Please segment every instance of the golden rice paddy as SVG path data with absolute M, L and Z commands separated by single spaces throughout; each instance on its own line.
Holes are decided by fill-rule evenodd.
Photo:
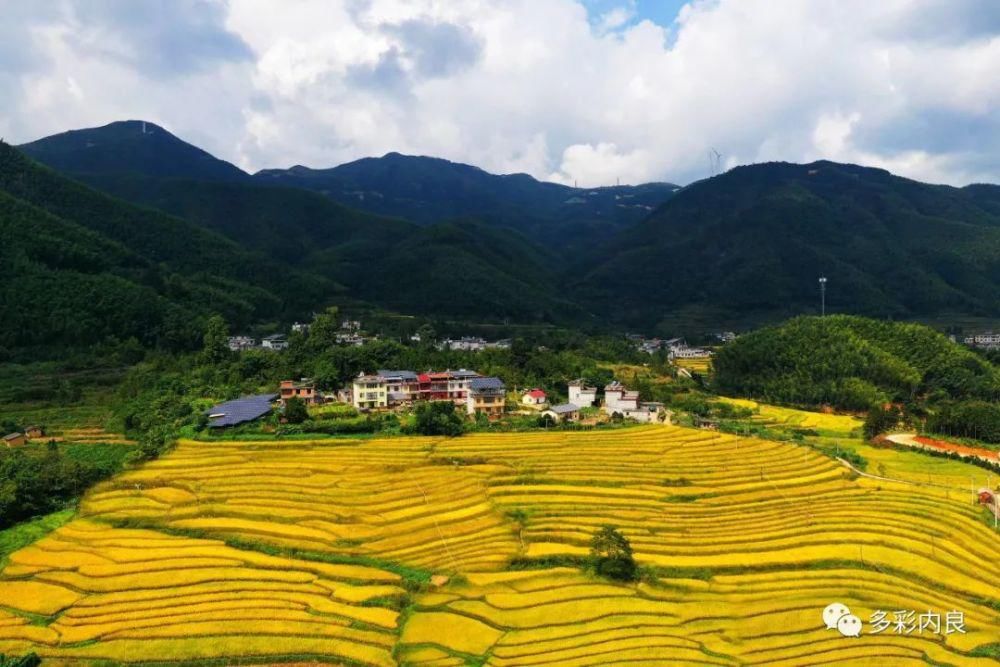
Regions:
M 669 426 L 651 426 L 609 431 L 467 435 L 458 439 L 405 438 L 311 442 L 181 442 L 170 455 L 97 486 L 81 504 L 80 518 L 13 556 L 0 578 L 0 654 L 33 651 L 57 661 L 172 662 L 195 660 L 324 661 L 353 665 L 700 665 L 905 664 L 992 665 L 1000 635 L 1000 538 L 967 495 L 857 477 L 839 463 L 806 447 Z M 598 579 L 576 566 L 597 526 L 610 523 L 624 531 L 650 576 L 641 583 L 623 584 Z M 868 619 L 875 610 L 962 611 L 966 633 L 868 633 Z M 831 601 L 845 604 L 867 624 L 860 637 L 845 637 L 823 626 L 821 612 Z M 407 586 L 397 571 L 448 575 L 443 585 Z
M 851 415 L 821 413 L 759 403 L 752 400 L 727 398 L 723 397 L 719 400 L 750 409 L 754 411 L 753 421 L 765 425 L 783 426 L 797 428 L 812 429 L 849 434 L 855 431 L 859 431 L 863 426 L 863 420 Z

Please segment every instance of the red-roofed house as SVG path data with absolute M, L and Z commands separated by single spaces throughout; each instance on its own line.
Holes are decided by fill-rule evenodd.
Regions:
M 534 388 L 522 394 L 522 404 L 537 406 L 545 404 L 547 400 L 546 393 L 539 388 Z

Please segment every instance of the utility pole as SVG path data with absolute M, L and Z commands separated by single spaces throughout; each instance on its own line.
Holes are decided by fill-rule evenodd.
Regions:
M 825 277 L 820 277 L 818 280 L 820 288 L 821 298 L 821 316 L 825 316 L 825 294 L 826 290 L 827 278 Z

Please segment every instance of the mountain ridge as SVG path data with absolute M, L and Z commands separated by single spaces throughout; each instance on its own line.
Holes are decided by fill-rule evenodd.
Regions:
M 741 166 L 664 194 L 665 184 L 587 189 L 537 181 L 526 174 L 496 176 L 474 166 L 393 152 L 324 170 L 297 166 L 283 170 L 265 170 L 231 182 L 201 177 L 197 160 L 189 177 L 163 177 L 155 165 L 138 174 L 124 172 L 130 157 L 100 173 L 68 173 L 114 195 L 162 210 L 221 233 L 247 249 L 320 277 L 367 301 L 411 313 L 571 322 L 599 321 L 608 326 L 672 333 L 747 327 L 818 310 L 818 277 L 828 276 L 828 309 L 886 318 L 938 317 L 953 314 L 990 318 L 1000 309 L 1000 186 L 979 183 L 959 188 L 904 179 L 878 168 L 822 160 L 806 164 L 775 162 Z

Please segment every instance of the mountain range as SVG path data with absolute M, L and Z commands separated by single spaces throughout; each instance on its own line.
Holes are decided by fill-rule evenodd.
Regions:
M 666 333 L 745 326 L 818 310 L 818 276 L 828 276 L 828 310 L 884 317 L 995 316 L 1000 308 L 1000 186 L 976 185 L 960 188 L 923 184 L 877 169 L 821 161 L 809 164 L 769 163 L 740 167 L 682 188 L 666 183 L 584 189 L 542 182 L 523 174 L 501 176 L 445 160 L 392 153 L 327 169 L 267 169 L 251 175 L 145 121 L 127 121 L 56 135 L 2 151 L 4 174 L 0 187 L 10 214 L 0 219 L 20 264 L 71 281 L 81 272 L 74 262 L 39 258 L 37 236 L 13 220 L 41 219 L 67 249 L 77 247 L 104 263 L 86 265 L 89 276 L 108 274 L 155 293 L 180 312 L 222 312 L 237 323 L 259 318 L 292 318 L 335 299 L 350 298 L 395 311 L 460 319 L 630 327 Z M 229 299 L 171 292 L 159 286 L 183 284 L 192 289 L 229 285 Z M 41 274 L 30 271 L 16 281 L 31 290 Z

